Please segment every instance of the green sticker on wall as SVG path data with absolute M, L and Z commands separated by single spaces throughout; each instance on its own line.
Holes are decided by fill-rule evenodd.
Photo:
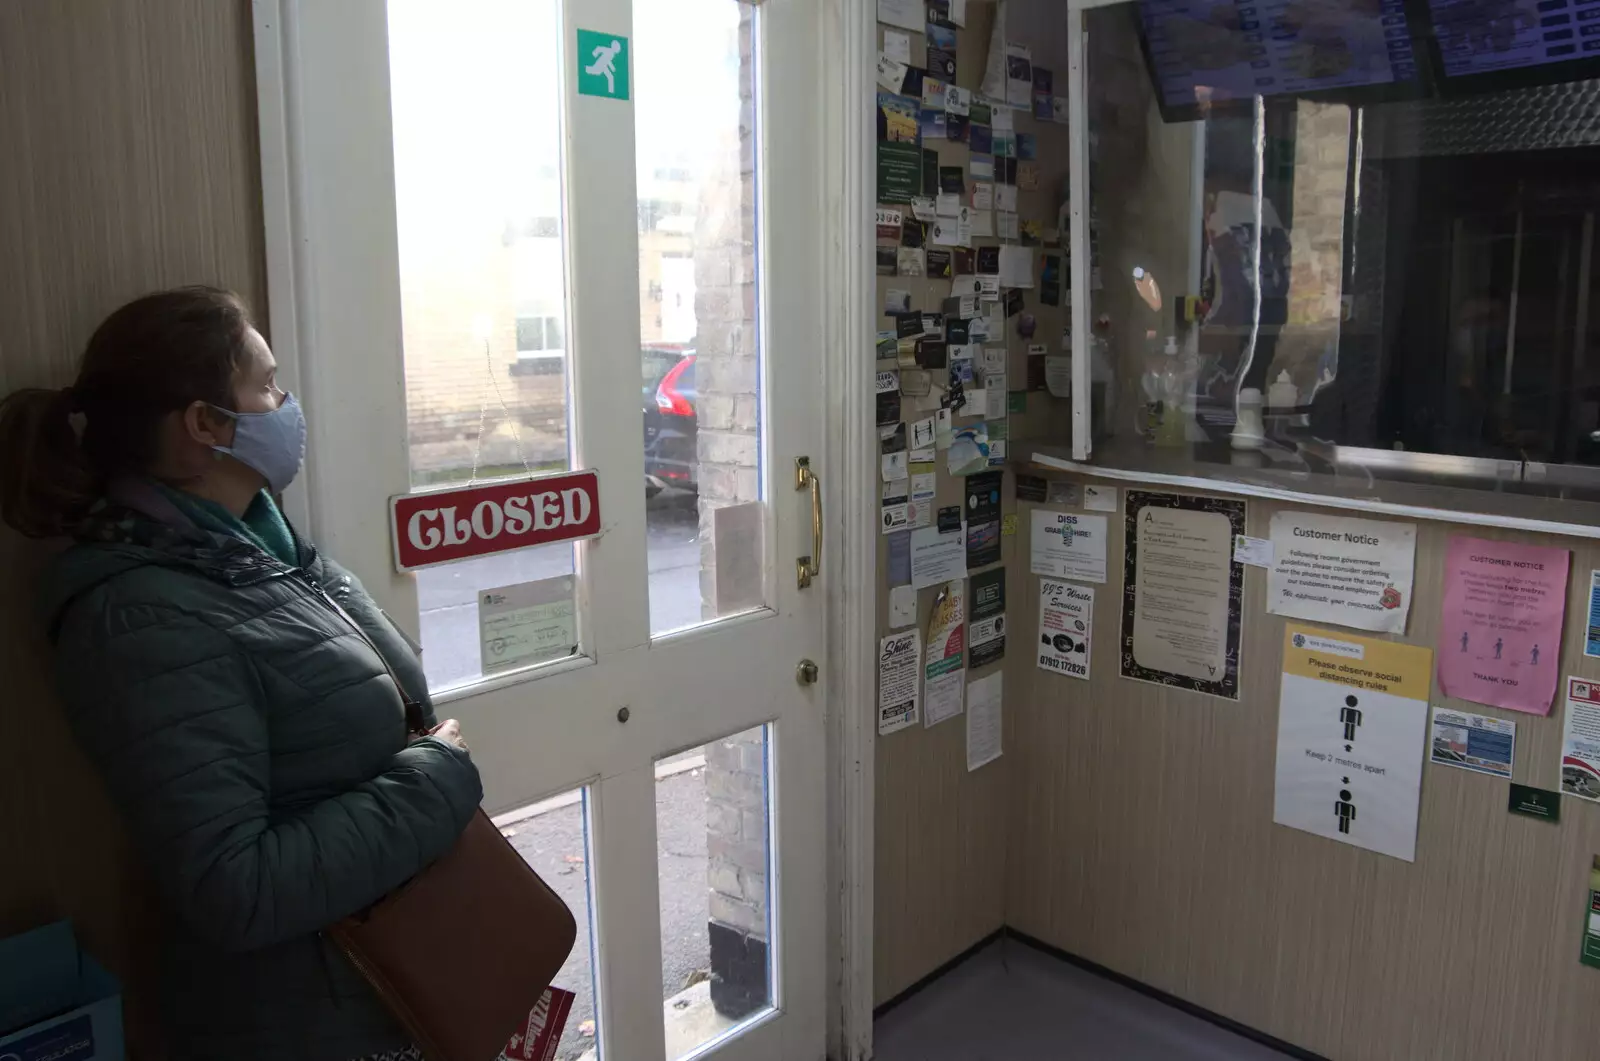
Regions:
M 1586 907 L 1580 958 L 1581 963 L 1593 967 L 1600 968 L 1600 856 L 1593 856 L 1586 895 Z
M 628 38 L 620 36 L 583 29 L 577 29 L 577 66 L 578 90 L 580 94 L 620 100 L 629 100 L 629 71 Z
M 1560 809 L 1560 793 L 1553 791 L 1511 783 L 1507 810 L 1511 813 L 1554 822 L 1559 821 Z

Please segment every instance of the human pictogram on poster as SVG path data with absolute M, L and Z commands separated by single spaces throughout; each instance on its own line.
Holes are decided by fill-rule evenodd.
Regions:
M 1407 861 L 1414 861 L 1419 791 L 1426 738 L 1432 655 L 1428 648 L 1328 632 L 1292 624 L 1287 627 L 1280 699 L 1274 809 L 1274 822 Z

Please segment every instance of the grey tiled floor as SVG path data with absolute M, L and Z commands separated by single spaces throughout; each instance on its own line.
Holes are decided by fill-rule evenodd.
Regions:
M 875 1026 L 875 1061 L 1159 1061 L 1284 1061 L 1285 1055 L 1014 941 L 1001 939 L 878 1019 Z

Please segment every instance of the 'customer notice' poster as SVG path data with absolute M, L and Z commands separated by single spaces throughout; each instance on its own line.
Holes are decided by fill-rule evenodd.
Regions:
M 1377 632 L 1405 633 L 1412 594 L 1416 525 L 1359 519 L 1338 514 L 1282 510 L 1271 517 L 1269 534 L 1275 556 L 1268 583 L 1268 612 Z
M 1347 635 L 1291 624 L 1286 629 L 1280 700 L 1275 785 L 1274 822 L 1407 861 L 1414 861 L 1421 774 L 1426 737 L 1433 654 L 1428 648 Z
M 1568 550 L 1457 536 L 1451 536 L 1447 547 L 1438 664 L 1439 687 L 1447 695 L 1497 707 L 1543 715 L 1548 714 L 1556 691 L 1569 562 Z
M 1245 529 L 1244 501 L 1129 490 L 1125 499 L 1125 568 L 1120 675 L 1237 700 L 1243 571 L 1232 559 L 1233 539 Z

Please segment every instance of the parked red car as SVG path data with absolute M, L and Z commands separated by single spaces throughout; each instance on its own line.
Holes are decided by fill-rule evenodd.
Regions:
M 697 418 L 694 350 L 680 345 L 654 344 L 641 351 L 643 387 L 643 432 L 647 496 L 654 496 L 669 486 L 693 491 L 697 489 Z

